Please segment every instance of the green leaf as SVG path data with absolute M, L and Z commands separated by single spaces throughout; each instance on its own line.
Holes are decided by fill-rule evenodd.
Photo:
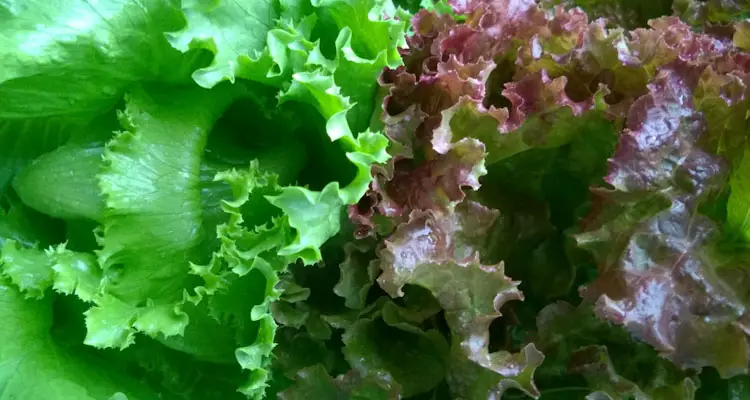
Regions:
M 365 376 L 375 376 L 386 373 L 402 386 L 404 396 L 411 396 L 427 392 L 437 386 L 445 377 L 448 366 L 449 346 L 442 334 L 436 329 L 423 330 L 405 320 L 393 315 L 399 307 L 389 301 L 381 312 L 374 313 L 371 317 L 360 319 L 346 329 L 342 339 L 344 343 L 343 353 L 350 365 Z M 420 312 L 425 311 L 416 307 L 406 312 Z
M 98 290 L 101 278 L 101 272 L 95 258 L 92 254 L 74 252 L 66 249 L 64 245 L 53 246 L 43 251 L 36 248 L 24 248 L 13 240 L 6 240 L 0 251 L 0 272 L 9 278 L 28 298 L 42 298 L 46 290 L 51 286 L 59 293 L 77 295 L 81 300 L 91 302 Z
M 389 142 L 383 135 L 367 131 L 361 133 L 355 137 L 347 120 L 347 114 L 353 107 L 348 98 L 341 94 L 341 90 L 332 77 L 313 73 L 298 73 L 293 76 L 292 84 L 287 91 L 281 94 L 279 98 L 280 103 L 291 101 L 296 101 L 313 105 L 326 120 L 326 131 L 330 139 L 336 142 L 347 151 L 346 157 L 356 166 L 356 174 L 353 180 L 339 191 L 338 187 L 322 190 L 331 192 L 335 189 L 343 204 L 354 204 L 363 196 L 372 180 L 370 172 L 370 165 L 374 163 L 384 163 L 389 157 L 385 150 Z
M 349 27 L 352 32 L 352 48 L 357 55 L 371 60 L 377 59 L 384 50 L 387 67 L 396 68 L 403 63 L 397 48 L 406 46 L 404 33 L 406 25 L 405 21 L 393 18 L 396 14 L 396 9 L 391 0 L 311 0 L 314 7 L 325 9 L 331 16 L 340 30 Z
M 283 210 L 288 219 L 290 226 L 296 230 L 296 239 L 280 251 L 280 255 L 301 259 L 307 266 L 321 260 L 320 246 L 339 231 L 342 206 L 338 184 L 333 183 L 328 185 L 320 192 L 315 192 L 299 187 L 290 187 L 284 188 L 279 196 L 268 197 L 268 201 L 275 206 Z
M 3 245 L 6 241 L 11 240 L 17 242 L 24 247 L 30 247 L 39 246 L 43 247 L 58 243 L 63 240 L 62 233 L 64 232 L 64 228 L 60 223 L 23 205 L 19 202 L 11 199 L 8 211 L 3 211 L 0 207 L 0 245 Z
M 307 332 L 301 332 L 296 329 L 288 327 L 283 327 L 278 330 L 275 341 L 277 345 L 274 351 L 274 358 L 273 366 L 275 370 L 289 378 L 293 378 L 302 368 L 313 366 L 318 363 L 322 363 L 326 366 L 326 370 L 331 370 L 336 360 L 336 356 L 330 349 L 326 348 L 325 343 L 312 337 Z M 278 379 L 275 375 L 273 379 Z
M 4 388 L 0 394 L 0 399 L 48 399 L 52 400 L 63 399 L 99 400 L 118 399 L 156 399 L 160 397 L 135 379 L 128 376 L 124 371 L 116 369 L 103 360 L 79 349 L 64 347 L 57 343 L 50 333 L 53 322 L 52 298 L 37 301 L 26 300 L 19 292 L 4 279 L 0 278 L 0 318 L 14 328 L 0 330 L 0 387 Z
M 344 95 L 349 96 L 354 105 L 348 117 L 355 130 L 359 131 L 367 127 L 369 123 L 375 107 L 375 100 L 378 87 L 377 79 L 388 62 L 388 55 L 386 50 L 377 53 L 373 59 L 362 57 L 355 52 L 352 42 L 353 38 L 352 28 L 346 26 L 339 32 L 336 42 L 337 53 L 334 77 L 338 85 L 342 86 Z
M 359 242 L 353 242 L 344 244 L 345 260 L 339 265 L 340 273 L 340 280 L 333 289 L 336 294 L 345 299 L 345 305 L 350 308 L 355 309 L 361 309 L 365 307 L 368 294 L 376 279 L 380 271 L 378 263 L 374 253 L 374 246 Z
M 111 108 L 119 99 L 127 86 L 139 80 L 170 76 L 179 81 L 182 58 L 178 52 L 171 48 L 163 36 L 164 32 L 179 29 L 181 21 L 179 11 L 167 0 L 105 0 L 94 2 L 23 0 L 8 0 L 0 5 L 0 53 L 2 64 L 0 74 L 0 119 L 13 118 L 50 117 L 64 115 L 93 115 Z
M 6 240 L 0 251 L 0 265 L 2 273 L 6 276 L 23 292 L 30 298 L 42 298 L 46 290 L 52 285 L 54 273 L 52 269 L 53 260 L 43 251 L 32 248 L 28 249 L 21 247 L 14 240 Z
M 0 196 L 4 195 L 15 174 L 35 158 L 40 155 L 53 150 L 69 140 L 76 130 L 81 128 L 82 124 L 64 120 L 54 119 L 38 119 L 36 120 L 0 120 L 0 140 L 3 144 L 0 148 Z
M 728 400 L 743 399 L 750 395 L 750 375 L 739 376 L 728 379 L 721 379 L 715 371 L 708 371 L 701 375 L 701 384 L 696 396 L 697 399 L 724 399 Z
M 97 175 L 102 165 L 103 147 L 99 146 L 81 147 L 77 146 L 63 146 L 38 158 L 18 175 L 12 185 L 23 202 L 38 211 L 57 218 L 66 219 L 90 219 L 96 221 L 101 221 L 104 213 L 104 203 L 98 184 Z
M 275 26 L 274 22 L 279 16 L 276 2 L 272 0 L 186 0 L 182 6 L 187 25 L 180 31 L 167 34 L 170 44 L 175 48 L 185 53 L 192 49 L 206 49 L 214 54 L 213 62 L 208 66 L 197 70 L 191 74 L 196 83 L 205 88 L 211 88 L 223 81 L 235 82 L 239 72 L 241 65 L 258 59 L 267 45 L 266 39 L 268 32 Z
M 746 150 L 738 166 L 733 171 L 730 180 L 730 185 L 731 191 L 727 205 L 727 220 L 728 228 L 734 232 L 746 242 L 750 242 L 750 151 Z
M 101 189 L 106 198 L 102 248 L 97 255 L 105 273 L 102 297 L 96 301 L 97 305 L 87 312 L 88 337 L 86 342 L 97 347 L 125 347 L 132 342 L 135 330 L 142 330 L 152 336 L 161 333 L 167 336 L 181 334 L 189 320 L 177 307 L 184 299 L 183 291 L 191 286 L 189 263 L 193 250 L 200 244 L 202 232 L 201 199 L 199 184 L 201 159 L 209 130 L 233 98 L 233 89 L 208 91 L 195 89 L 179 91 L 137 89 L 128 96 L 126 109 L 120 118 L 128 131 L 119 133 L 107 146 L 104 153 L 105 167 L 99 177 Z M 106 305 L 113 307 L 116 318 L 110 318 Z
M 219 173 L 214 179 L 226 182 L 232 190 L 232 198 L 222 200 L 222 209 L 229 217 L 228 221 L 218 226 L 217 231 L 221 244 L 207 265 L 190 264 L 192 274 L 200 276 L 204 281 L 204 285 L 194 288 L 196 294 L 187 298 L 195 304 L 209 294 L 207 313 L 222 324 L 230 324 L 236 330 L 234 356 L 244 370 L 249 371 L 249 376 L 239 390 L 250 398 L 260 399 L 268 386 L 271 356 L 273 350 L 276 325 L 270 311 L 271 303 L 279 299 L 281 293 L 276 287 L 279 281 L 278 274 L 293 260 L 279 253 L 294 239 L 286 216 L 275 218 L 270 215 L 252 215 L 265 207 L 254 207 L 273 193 L 278 193 L 281 189 L 278 185 L 276 176 L 261 171 L 258 162 L 252 162 L 247 170 L 230 170 Z M 193 333 L 188 326 L 185 342 L 175 342 L 183 349 L 194 346 L 197 341 L 211 341 L 215 330 L 203 330 Z M 245 225 L 251 221 L 257 225 Z M 194 338 L 187 338 L 188 333 Z
M 589 400 L 599 400 L 640 399 L 661 399 L 690 400 L 694 399 L 696 388 L 696 383 L 688 378 L 674 385 L 660 387 L 652 393 L 644 393 L 636 384 L 621 376 L 616 371 L 605 346 L 592 345 L 579 349 L 572 355 L 569 369 L 573 372 L 582 374 L 594 391 L 585 398 Z
M 726 23 L 745 18 L 750 10 L 750 6 L 745 1 L 731 0 L 675 0 L 673 6 L 675 14 L 687 22 L 697 25 L 707 24 L 711 23 L 718 24 Z
M 52 258 L 53 262 L 51 267 L 55 274 L 54 277 L 53 287 L 55 291 L 68 295 L 73 294 L 85 302 L 92 302 L 98 291 L 101 279 L 101 271 L 94 255 L 87 253 L 74 252 L 66 249 L 64 244 L 51 248 L 46 251 L 48 257 Z
M 149 338 L 140 338 L 136 344 L 121 352 L 110 352 L 109 361 L 116 363 L 125 363 L 131 370 L 138 371 L 139 378 L 160 391 L 163 399 L 181 399 L 190 398 L 210 400 L 241 400 L 247 398 L 236 390 L 243 378 L 240 370 L 235 363 L 227 364 L 219 364 L 198 360 L 192 355 L 168 348 L 159 342 Z
M 548 305 L 537 314 L 537 332 L 535 342 L 545 353 L 546 359 L 537 372 L 538 383 L 549 387 L 562 386 L 582 386 L 590 393 L 588 399 L 640 399 L 649 400 L 683 399 L 692 400 L 696 386 L 696 380 L 692 371 L 681 371 L 670 362 L 660 357 L 658 353 L 647 344 L 632 339 L 626 330 L 597 318 L 591 305 L 585 302 L 576 307 L 564 302 L 557 302 Z
M 95 117 L 75 118 L 45 118 L 0 120 L 0 140 L 4 145 L 0 147 L 0 196 L 5 194 L 15 175 L 40 156 L 55 150 L 62 145 L 67 144 L 75 148 L 88 148 L 100 144 L 112 137 L 112 132 L 119 128 L 115 112 L 112 110 Z
M 543 4 L 551 6 L 552 5 L 562 4 L 569 7 L 580 7 L 585 10 L 592 20 L 599 17 L 604 17 L 609 19 L 621 26 L 628 28 L 636 28 L 646 26 L 649 20 L 671 14 L 671 10 L 672 0 L 544 0 Z
M 300 370 L 297 374 L 294 386 L 284 392 L 280 393 L 279 398 L 283 400 L 300 400 L 314 398 L 319 399 L 342 400 L 396 400 L 401 398 L 400 389 L 386 378 L 382 377 L 371 377 L 363 378 L 355 372 L 334 379 L 329 376 L 324 367 L 317 365 Z
M 734 26 L 736 30 L 733 39 L 735 46 L 745 51 L 750 50 L 750 22 L 746 21 L 738 23 Z

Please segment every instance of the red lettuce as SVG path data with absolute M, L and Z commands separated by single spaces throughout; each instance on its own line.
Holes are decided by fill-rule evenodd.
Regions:
M 676 20 L 661 20 L 672 43 L 664 42 L 677 55 L 674 60 L 658 68 L 648 87 L 649 93 L 639 98 L 632 106 L 616 152 L 612 158 L 606 180 L 612 187 L 597 189 L 596 209 L 584 223 L 586 232 L 577 236 L 578 243 L 592 251 L 599 263 L 599 277 L 582 291 L 583 297 L 596 301 L 599 315 L 624 326 L 635 335 L 653 346 L 664 356 L 684 368 L 716 367 L 724 377 L 746 372 L 750 355 L 748 345 L 746 260 L 744 224 L 749 210 L 744 190 L 748 177 L 743 175 L 747 104 L 747 55 L 740 52 L 728 41 L 705 35 L 695 34 Z
M 380 241 L 380 287 L 393 297 L 403 296 L 402 287 L 419 286 L 428 289 L 441 305 L 451 336 L 451 357 L 447 381 L 454 396 L 493 396 L 515 386 L 533 397 L 539 394 L 532 376 L 544 357 L 532 343 L 545 350 L 543 341 L 518 333 L 538 329 L 535 317 L 551 298 L 579 301 L 574 287 L 580 285 L 584 304 L 594 303 L 597 317 L 623 327 L 687 373 L 675 370 L 668 385 L 656 386 L 621 376 L 610 360 L 612 350 L 595 341 L 568 348 L 566 354 L 575 360 L 564 373 L 585 376 L 593 390 L 590 398 L 650 397 L 657 398 L 693 398 L 696 386 L 685 374 L 709 366 L 728 376 L 746 372 L 749 357 L 745 250 L 750 234 L 750 157 L 745 157 L 747 123 L 750 32 L 748 22 L 730 23 L 744 12 L 743 5 L 708 3 L 704 6 L 685 2 L 631 3 L 623 1 L 537 2 L 529 0 L 452 0 L 415 13 L 400 68 L 385 68 L 379 79 L 383 100 L 379 123 L 390 140 L 388 163 L 372 167 L 373 180 L 366 195 L 348 210 L 358 238 L 373 237 Z M 491 340 L 499 331 L 506 336 L 499 352 Z M 575 246 L 589 251 L 597 270 L 589 270 L 590 261 Z M 595 187 L 589 202 L 582 193 L 588 184 Z M 613 132 L 620 132 L 616 151 L 610 148 Z M 676 16 L 648 19 L 662 15 L 672 6 Z M 373 263 L 367 263 L 367 276 L 372 283 Z M 456 365 L 473 372 L 457 374 Z M 714 10 L 698 15 L 695 9 Z

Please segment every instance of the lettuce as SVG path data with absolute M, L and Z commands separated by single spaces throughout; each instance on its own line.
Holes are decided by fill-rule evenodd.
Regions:
M 152 399 L 156 398 L 147 386 L 116 368 L 108 367 L 106 361 L 82 349 L 80 344 L 76 347 L 68 347 L 50 333 L 53 322 L 53 304 L 50 298 L 38 301 L 29 301 L 11 284 L 5 278 L 0 285 L 0 315 L 14 329 L 3 329 L 2 334 L 3 345 L 0 354 L 0 377 L 2 377 L 4 396 L 14 396 L 18 398 L 72 398 L 89 399 L 112 398 Z
M 742 1 L 653 0 L 100 0 L 96 2 L 9 0 L 0 3 L 0 314 L 0 399 L 523 399 L 706 399 L 747 397 L 750 354 L 747 283 L 750 234 L 750 152 L 747 138 L 750 109 L 750 8 Z
M 149 336 L 164 347 L 213 364 L 233 364 L 246 371 L 244 382 L 234 381 L 235 389 L 255 399 L 266 391 L 276 326 L 269 307 L 281 294 L 276 285 L 290 263 L 312 264 L 321 260 L 320 246 L 340 230 L 342 206 L 356 202 L 370 184 L 369 165 L 386 160 L 386 138 L 367 129 L 380 69 L 401 63 L 396 48 L 402 40 L 406 23 L 386 18 L 395 7 L 386 3 L 310 2 L 191 2 L 151 1 L 144 3 L 117 0 L 84 5 L 73 2 L 12 2 L 1 5 L 5 61 L 0 82 L 4 144 L 2 162 L 2 269 L 5 291 L 15 299 L 26 297 L 28 304 L 13 300 L 7 313 L 11 319 L 38 318 L 49 326 L 49 304 L 60 296 L 74 297 L 84 304 L 86 346 L 127 351 Z M 3 341 L 4 397 L 40 397 L 14 382 L 42 379 L 51 383 L 68 376 L 54 377 L 56 369 L 11 369 L 14 357 L 24 356 L 13 348 L 28 339 L 13 337 Z M 99 386 L 71 379 L 71 390 L 92 391 L 91 398 L 120 397 L 118 385 Z M 157 387 L 143 398 L 156 398 L 164 388 Z M 351 22 L 369 20 L 370 28 Z M 72 365 L 64 374 L 77 375 Z M 212 344 L 221 335 L 223 343 Z

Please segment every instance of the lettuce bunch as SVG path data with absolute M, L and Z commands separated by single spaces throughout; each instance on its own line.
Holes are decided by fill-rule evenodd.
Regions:
M 680 400 L 750 398 L 750 245 L 750 4 L 729 0 L 442 0 L 438 1 L 346 0 L 7 0 L 0 3 L 0 323 L 0 399 L 499 399 Z
M 269 306 L 282 295 L 276 284 L 290 263 L 315 264 L 321 260 L 320 246 L 340 230 L 343 205 L 357 202 L 370 183 L 370 164 L 387 160 L 387 138 L 368 129 L 380 70 L 401 64 L 397 51 L 407 23 L 387 17 L 399 11 L 393 5 L 371 1 L 184 1 L 22 1 L 4 2 L 0 7 L 3 44 L 0 83 L 2 148 L 0 158 L 2 313 L 5 318 L 0 355 L 3 397 L 28 399 L 133 397 L 156 398 L 161 392 L 200 399 L 238 390 L 250 398 L 261 398 L 267 388 L 276 327 Z M 131 379 L 126 370 L 102 368 L 117 363 L 132 364 L 145 372 L 143 379 Z M 151 391 L 137 380 L 152 379 L 159 389 Z M 119 352 L 92 352 L 93 348 L 124 350 Z M 214 370 L 214 364 L 231 372 L 229 376 Z

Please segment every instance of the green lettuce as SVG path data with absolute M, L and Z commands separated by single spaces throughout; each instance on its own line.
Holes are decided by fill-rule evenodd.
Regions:
M 312 264 L 321 261 L 320 247 L 340 230 L 343 206 L 357 202 L 369 185 L 371 164 L 387 160 L 385 136 L 368 129 L 381 68 L 401 63 L 396 47 L 403 42 L 406 23 L 389 17 L 400 10 L 388 2 L 226 1 L 105 1 L 87 5 L 71 2 L 7 2 L 1 5 L 4 62 L 0 79 L 1 172 L 0 265 L 7 293 L 12 293 L 18 313 L 46 315 L 39 307 L 61 297 L 77 297 L 85 333 L 79 341 L 119 360 L 145 368 L 138 355 L 143 342 L 160 352 L 176 351 L 200 363 L 233 365 L 246 376 L 235 388 L 250 398 L 262 398 L 268 386 L 276 326 L 270 306 L 284 291 L 277 285 L 291 263 Z M 22 379 L 55 382 L 54 371 L 30 368 L 0 381 L 6 395 L 28 397 L 30 389 L 9 385 Z M 26 339 L 13 337 L 2 341 L 3 363 L 24 355 L 13 348 Z M 151 398 L 164 391 L 174 394 L 175 387 L 150 379 Z M 93 384 L 72 382 L 95 398 L 111 398 Z M 49 314 L 40 324 L 51 324 Z

